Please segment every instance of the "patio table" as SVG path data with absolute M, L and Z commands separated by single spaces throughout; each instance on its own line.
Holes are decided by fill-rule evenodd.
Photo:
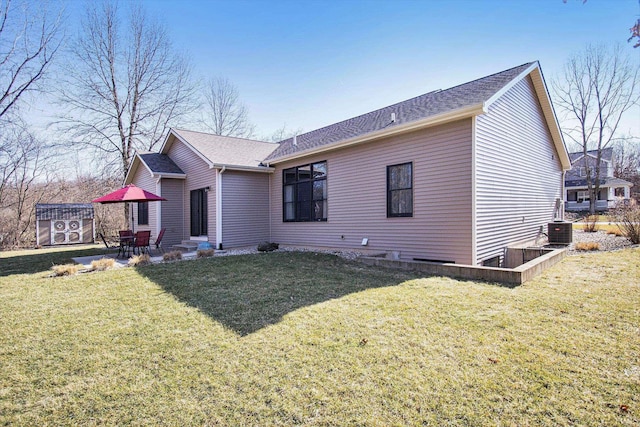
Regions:
M 133 247 L 135 241 L 135 237 L 130 230 L 120 230 L 119 233 L 119 248 L 117 256 L 118 258 L 122 254 L 123 256 L 128 258 L 130 254 Z

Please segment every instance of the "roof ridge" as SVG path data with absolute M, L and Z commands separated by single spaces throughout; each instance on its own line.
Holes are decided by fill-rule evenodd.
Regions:
M 453 89 L 466 85 L 472 84 L 477 82 L 481 80 L 487 79 L 501 74 L 506 73 L 521 67 L 530 66 L 538 61 L 537 60 L 515 66 L 489 75 L 488 75 L 469 81 L 459 84 L 443 90 L 443 91 L 447 91 Z
M 507 73 L 515 69 L 530 66 L 539 61 L 530 61 L 532 62 L 525 63 L 485 76 L 469 81 L 444 89 L 437 89 L 409 98 L 397 102 L 393 104 L 378 108 L 362 114 L 352 117 L 303 133 L 296 135 L 296 137 L 301 137 L 325 130 L 332 127 L 347 123 L 347 122 L 361 118 L 365 116 L 369 115 L 407 103 L 420 98 L 445 92 L 467 85 L 473 84 L 486 79 L 505 73 Z M 280 143 L 291 140 L 292 136 L 279 141 Z
M 239 140 L 262 143 L 267 144 L 277 144 L 277 143 L 266 141 L 254 139 L 239 137 L 222 135 L 218 135 L 213 133 L 195 130 L 192 130 L 180 128 L 170 128 L 170 130 L 194 133 L 216 137 Z

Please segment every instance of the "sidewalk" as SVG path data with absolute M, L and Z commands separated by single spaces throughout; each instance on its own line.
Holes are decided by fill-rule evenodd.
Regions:
M 82 265 L 86 268 L 90 268 L 92 261 L 101 259 L 106 258 L 115 259 L 117 267 L 123 267 L 128 266 L 129 258 L 118 258 L 116 253 L 106 253 L 105 254 L 99 255 L 72 258 L 74 262 Z M 196 252 L 188 252 L 183 254 L 183 260 L 194 259 L 196 258 Z M 163 255 L 153 256 L 150 258 L 152 263 L 159 263 L 163 261 Z

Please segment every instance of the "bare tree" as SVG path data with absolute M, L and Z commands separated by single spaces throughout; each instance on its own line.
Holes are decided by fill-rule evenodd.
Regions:
M 4 126 L 0 149 L 2 183 L 0 190 L 0 247 L 14 247 L 23 246 L 33 238 L 33 225 L 35 205 L 45 197 L 55 198 L 57 193 L 47 186 L 52 178 L 49 174 L 50 164 L 55 158 L 49 151 L 51 147 L 37 138 L 20 125 Z
M 26 93 L 43 89 L 40 84 L 58 51 L 60 44 L 60 33 L 61 23 L 60 14 L 47 10 L 46 3 L 33 4 L 27 0 L 0 0 L 0 126 L 8 121 L 8 115 L 17 108 L 20 101 Z
M 72 141 L 93 149 L 99 159 L 117 170 L 117 175 L 124 179 L 135 150 L 146 151 L 156 147 L 172 124 L 195 108 L 192 103 L 194 89 L 190 81 L 190 69 L 186 60 L 174 52 L 165 28 L 150 18 L 139 6 L 132 6 L 126 19 L 121 18 L 116 2 L 107 0 L 97 5 L 89 4 L 79 38 L 71 54 L 72 67 L 68 69 L 66 82 L 60 91 L 60 104 L 68 109 L 60 121 Z
M 248 117 L 248 111 L 245 105 L 240 101 L 238 89 L 229 79 L 221 77 L 209 79 L 204 91 L 205 101 L 205 116 L 202 122 L 205 127 L 212 133 L 217 135 L 250 138 L 254 136 L 255 132 L 255 127 L 250 121 Z
M 614 143 L 614 176 L 628 181 L 633 183 L 632 192 L 632 197 L 640 202 L 640 140 L 635 140 L 630 138 Z
M 601 174 L 600 167 L 602 150 L 610 146 L 620 137 L 618 130 L 623 117 L 638 101 L 638 68 L 629 57 L 624 55 L 620 46 L 609 48 L 602 46 L 588 46 L 583 52 L 569 59 L 565 66 L 560 80 L 554 81 L 552 86 L 555 94 L 555 103 L 559 108 L 563 134 L 587 156 L 587 151 L 596 150 L 596 160 L 593 168 L 585 161 L 587 185 L 590 197 L 590 212 L 595 214 L 597 195 L 599 191 Z
M 263 136 L 261 140 L 272 142 L 279 142 L 285 140 L 294 136 L 295 135 L 299 135 L 305 131 L 301 128 L 293 129 L 288 129 L 286 123 L 279 128 L 274 131 L 271 135 Z

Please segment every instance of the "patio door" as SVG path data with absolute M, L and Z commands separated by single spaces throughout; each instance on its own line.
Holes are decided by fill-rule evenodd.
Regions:
M 205 236 L 208 234 L 207 221 L 208 223 L 207 208 L 208 205 L 207 200 L 207 193 L 206 189 L 199 189 L 190 191 L 190 232 L 191 236 Z

